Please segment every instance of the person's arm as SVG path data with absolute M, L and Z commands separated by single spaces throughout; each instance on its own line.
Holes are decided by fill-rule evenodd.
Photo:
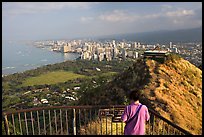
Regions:
M 121 117 L 122 121 L 125 122 L 127 121 L 127 107 L 125 107 L 124 111 Z
M 148 108 L 146 106 L 145 113 L 145 119 L 147 122 L 150 118 L 149 111 L 148 113 Z

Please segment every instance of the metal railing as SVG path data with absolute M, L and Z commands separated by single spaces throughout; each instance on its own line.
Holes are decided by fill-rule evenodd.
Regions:
M 22 110 L 18 110 L 14 112 L 3 112 L 2 119 L 3 119 L 2 128 L 3 133 L 9 135 L 124 135 L 124 129 L 125 123 L 121 122 L 120 117 L 125 107 L 124 105 L 113 105 L 111 106 L 61 106 L 43 107 L 27 109 Z M 192 134 L 187 131 L 169 121 L 151 110 L 149 110 L 150 116 L 150 120 L 146 124 L 146 135 L 181 135 Z

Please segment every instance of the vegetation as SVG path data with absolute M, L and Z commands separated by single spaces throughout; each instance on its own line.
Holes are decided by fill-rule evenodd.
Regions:
M 56 71 L 52 72 L 49 72 L 45 74 L 44 74 L 34 77 L 27 78 L 25 81 L 23 81 L 21 86 L 28 86 L 39 85 L 50 84 L 54 84 L 67 81 L 70 80 L 78 78 L 82 78 L 86 76 L 82 75 L 76 74 L 75 73 L 68 71 Z
M 10 75 L 2 78 L 3 94 L 3 110 L 19 109 L 33 107 L 33 98 L 36 97 L 40 99 L 47 98 L 50 105 L 120 105 L 129 103 L 128 96 L 130 90 L 138 89 L 143 93 L 143 97 L 141 98 L 141 102 L 157 112 L 174 123 L 195 134 L 202 134 L 202 72 L 201 70 L 179 56 L 175 54 L 170 54 L 164 63 L 159 63 L 154 60 L 147 60 L 139 59 L 134 61 L 123 61 L 119 62 L 115 61 L 108 62 L 80 61 L 75 62 L 71 61 L 60 63 L 53 65 L 49 65 L 33 70 L 27 71 L 23 73 Z M 51 80 L 56 73 L 61 79 L 61 80 L 57 78 L 52 81 L 45 81 L 49 76 Z M 71 100 L 64 98 L 67 96 L 75 97 L 75 100 Z M 49 104 L 39 104 L 36 106 L 46 106 Z M 81 87 L 76 90 L 75 87 Z
M 170 62 L 174 62 L 181 59 L 181 56 L 178 54 L 172 53 L 167 55 L 166 63 Z
M 140 89 L 144 96 L 141 101 L 143 103 L 160 114 L 174 123 L 180 126 L 194 134 L 202 134 L 202 71 L 193 65 L 189 62 L 174 54 L 171 54 L 163 64 L 153 60 L 147 60 L 145 63 L 141 60 L 137 60 L 133 65 L 129 67 L 121 73 L 115 76 L 113 80 L 108 83 L 104 83 L 99 87 L 83 94 L 82 93 L 82 98 L 89 96 L 92 97 L 92 100 L 82 100 L 79 103 L 78 101 L 79 105 L 84 104 L 94 105 L 97 104 L 127 104 L 128 101 L 127 96 L 129 91 L 135 89 Z
M 22 73 L 16 73 L 2 78 L 2 89 L 3 89 L 2 93 L 3 95 L 2 100 L 3 110 L 19 109 L 33 107 L 34 105 L 33 101 L 35 97 L 38 98 L 39 101 L 44 98 L 48 99 L 50 105 L 74 105 L 77 101 L 70 100 L 64 98 L 67 96 L 74 97 L 75 99 L 79 98 L 84 90 L 90 91 L 108 79 L 111 80 L 113 76 L 122 71 L 134 62 L 130 61 L 123 61 L 119 62 L 115 61 L 107 62 L 99 62 L 91 61 L 79 60 L 77 61 L 68 61 L 51 65 L 44 66 L 33 70 L 29 70 Z M 45 106 L 49 104 L 39 104 L 36 106 Z M 75 87 L 81 87 L 77 90 L 74 90 Z
M 119 124 L 115 122 L 110 121 L 112 120 L 111 117 L 107 117 L 107 119 L 102 117 L 100 122 L 99 119 L 91 121 L 87 124 L 81 127 L 79 133 L 81 135 L 123 135 L 125 124 L 126 123 L 119 123 Z M 96 130 L 93 130 L 93 127 L 94 127 L 94 129 L 96 129 L 95 126 L 96 128 L 97 126 L 97 130 Z
M 202 115 L 201 117 L 202 111 L 202 98 L 201 100 L 202 94 L 202 71 L 193 65 L 189 62 L 183 59 L 176 55 L 171 55 L 168 59 L 164 64 L 159 64 L 156 62 L 151 60 L 147 61 L 147 65 L 149 66 L 150 70 L 151 77 L 149 85 L 147 88 L 143 89 L 145 93 L 147 98 L 151 103 L 153 108 L 163 116 L 176 124 L 180 125 L 180 126 L 194 134 L 202 134 Z

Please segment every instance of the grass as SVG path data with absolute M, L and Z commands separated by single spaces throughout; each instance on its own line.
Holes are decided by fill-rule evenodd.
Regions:
M 33 77 L 29 78 L 24 81 L 23 80 L 22 86 L 30 86 L 37 85 L 50 84 L 54 84 L 67 81 L 70 80 L 72 80 L 78 78 L 83 78 L 87 76 L 76 74 L 70 71 L 53 71 L 55 72 L 50 72 L 45 74 L 39 75 L 41 76 Z
M 78 78 L 88 78 L 99 77 L 97 76 L 88 76 L 77 74 L 71 71 L 65 71 L 59 70 L 61 71 L 55 71 L 40 75 L 36 77 L 27 78 L 26 80 L 22 82 L 22 86 L 21 84 L 20 87 L 27 86 L 39 85 L 48 84 L 54 84 L 62 82 L 67 82 L 65 81 L 72 80 Z M 117 72 L 106 72 L 108 73 L 104 73 L 100 74 L 100 76 L 109 77 L 107 76 L 112 76 L 117 74 Z
M 124 131 L 125 123 L 119 122 L 120 123 L 112 122 L 110 117 L 107 117 L 107 120 L 106 118 L 102 118 L 101 120 L 98 119 L 94 121 L 90 121 L 87 125 L 81 127 L 80 130 L 80 135 L 121 135 L 125 134 L 123 133 Z
M 2 86 L 4 90 L 6 90 L 10 89 L 9 84 L 4 82 L 2 82 Z
M 202 104 L 199 102 L 202 102 L 202 71 L 198 70 L 195 66 L 191 64 L 187 61 L 183 59 L 178 60 L 180 61 L 170 62 L 164 64 L 160 64 L 158 68 L 161 72 L 153 77 L 152 76 L 152 81 L 160 81 L 162 82 L 157 84 L 159 85 L 157 86 L 148 87 L 155 91 L 155 97 L 157 100 L 152 100 L 154 106 L 162 116 L 168 119 L 174 123 L 177 123 L 178 125 L 194 134 L 203 134 L 201 129 L 202 125 Z M 150 74 L 154 74 L 154 69 L 157 69 L 154 65 L 154 63 L 149 61 L 147 64 L 150 68 Z M 158 100 L 161 100 L 161 99 L 167 102 L 164 108 L 163 107 Z M 167 90 L 167 86 L 169 92 L 164 92 L 163 89 Z M 170 109 L 164 109 L 168 107 Z M 149 93 L 146 91 L 147 95 Z
M 101 74 L 101 76 L 112 76 L 118 74 L 117 72 L 109 72 Z

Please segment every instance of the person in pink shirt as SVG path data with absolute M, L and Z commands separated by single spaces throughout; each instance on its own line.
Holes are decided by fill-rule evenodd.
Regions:
M 126 123 L 124 131 L 125 136 L 126 135 L 145 135 L 145 125 L 146 121 L 148 121 L 150 117 L 147 106 L 146 105 L 142 105 L 139 101 L 140 97 L 141 97 L 141 93 L 139 91 L 135 90 L 130 93 L 130 97 L 131 103 L 127 106 L 125 108 L 123 113 L 121 117 L 122 121 Z M 137 111 L 137 115 L 136 113 Z

